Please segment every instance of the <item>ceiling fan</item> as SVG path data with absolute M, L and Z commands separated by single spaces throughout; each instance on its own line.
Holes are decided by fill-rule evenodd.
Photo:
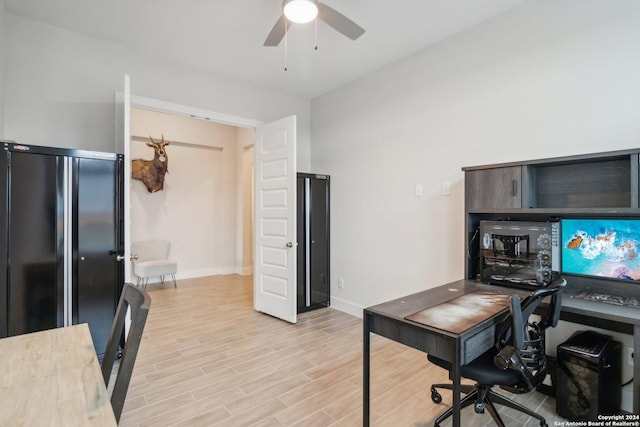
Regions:
M 283 13 L 274 26 L 264 42 L 264 46 L 277 46 L 285 36 L 289 26 L 289 22 L 300 23 L 309 22 L 317 17 L 342 34 L 351 39 L 355 40 L 365 33 L 364 29 L 342 14 L 328 6 L 316 0 L 283 0 Z M 299 7 L 303 15 L 300 17 L 296 17 L 295 12 Z

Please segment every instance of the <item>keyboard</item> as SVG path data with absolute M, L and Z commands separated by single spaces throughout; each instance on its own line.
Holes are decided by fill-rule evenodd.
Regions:
M 636 308 L 640 308 L 640 304 L 637 298 L 631 297 L 626 297 L 618 295 L 595 291 L 588 289 L 586 289 L 573 296 L 574 298 L 591 301 L 599 302 L 621 306 Z

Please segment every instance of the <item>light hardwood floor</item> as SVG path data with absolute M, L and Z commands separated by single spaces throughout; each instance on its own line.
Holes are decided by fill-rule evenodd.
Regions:
M 317 310 L 299 315 L 297 324 L 293 325 L 254 311 L 252 307 L 252 277 L 231 275 L 178 281 L 177 289 L 167 283 L 164 288 L 149 284 L 152 304 L 120 424 L 127 426 L 362 426 L 362 320 L 331 308 Z M 443 392 L 444 402 L 438 405 L 430 401 L 429 384 L 447 381 L 446 371 L 429 364 L 423 353 L 377 336 L 372 336 L 372 413 L 372 426 L 432 426 L 434 418 L 445 409 L 450 401 L 450 393 Z M 543 414 L 550 426 L 562 419 L 555 416 L 553 399 L 534 392 L 517 396 L 519 401 Z M 463 411 L 463 426 L 495 425 L 488 414 L 475 414 L 471 407 Z M 501 411 L 508 426 L 538 426 L 537 422 L 508 409 Z

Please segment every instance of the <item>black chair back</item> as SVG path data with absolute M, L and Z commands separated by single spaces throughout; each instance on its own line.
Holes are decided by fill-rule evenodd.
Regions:
M 151 301 L 150 296 L 144 291 L 128 283 L 123 288 L 108 341 L 101 368 L 105 384 L 108 388 L 115 360 L 119 353 L 120 343 L 125 331 L 125 319 L 128 307 L 132 315 L 128 334 L 126 338 L 111 398 L 111 403 L 116 420 L 119 422 L 136 358 L 142 337 Z
M 522 374 L 522 382 L 508 389 L 514 392 L 521 393 L 530 391 L 543 381 L 546 375 L 547 365 L 544 344 L 544 331 L 549 327 L 556 327 L 560 316 L 562 290 L 566 285 L 566 281 L 561 278 L 550 284 L 547 288 L 536 290 L 522 300 L 518 295 L 512 296 L 510 302 L 510 313 L 499 328 L 496 343 L 499 352 L 494 358 L 494 364 L 503 369 L 514 369 Z M 549 304 L 539 322 L 530 322 L 529 318 L 546 298 L 550 298 Z

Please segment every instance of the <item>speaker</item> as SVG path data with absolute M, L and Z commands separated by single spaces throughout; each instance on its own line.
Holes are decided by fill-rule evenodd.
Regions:
M 566 341 L 558 346 L 557 351 L 556 380 L 556 412 L 561 416 L 572 421 L 597 421 L 598 414 L 619 414 L 621 397 L 621 343 L 612 340 L 609 336 L 599 334 L 593 331 L 582 331 L 574 334 Z

